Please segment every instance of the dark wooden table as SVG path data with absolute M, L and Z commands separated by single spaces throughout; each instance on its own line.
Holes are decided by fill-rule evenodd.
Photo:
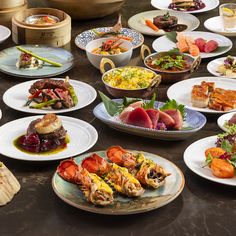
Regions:
M 86 121 L 93 125 L 98 131 L 99 137 L 98 141 L 91 151 L 101 150 L 113 145 L 118 144 L 131 149 L 138 149 L 158 154 L 172 161 L 183 171 L 186 181 L 185 187 L 181 195 L 173 202 L 159 209 L 142 214 L 125 216 L 107 216 L 90 213 L 71 207 L 59 199 L 54 193 L 51 186 L 52 176 L 59 162 L 34 163 L 15 160 L 1 156 L 0 160 L 4 162 L 20 181 L 22 188 L 9 205 L 0 208 L 0 236 L 17 235 L 21 236 L 47 235 L 51 236 L 58 235 L 84 235 L 89 236 L 96 235 L 100 236 L 111 235 L 133 236 L 142 235 L 178 235 L 182 236 L 207 235 L 236 235 L 236 189 L 208 181 L 192 173 L 185 165 L 183 159 L 183 152 L 191 143 L 199 139 L 219 133 L 220 131 L 216 124 L 217 116 L 207 116 L 208 121 L 204 128 L 191 138 L 185 141 L 175 142 L 158 141 L 126 134 L 112 129 L 93 117 L 93 108 L 101 101 L 98 97 L 95 102 L 84 109 L 66 114 Z M 68 74 L 71 78 L 88 83 L 98 90 L 105 92 L 101 79 L 101 74 L 89 63 L 84 52 L 75 47 L 74 40 L 77 34 L 85 30 L 95 27 L 113 25 L 116 21 L 118 13 L 100 19 L 81 22 L 73 22 L 71 50 L 76 60 L 74 68 Z M 127 20 L 136 13 L 153 9 L 149 0 L 136 1 L 128 0 L 121 10 L 124 26 L 127 26 Z M 3 115 L 0 125 L 13 120 L 27 116 L 28 114 L 15 111 L 5 105 L 1 98 L 0 105 Z M 0 73 L 0 97 L 10 87 L 25 80 Z M 201 22 L 201 26 L 197 30 L 206 31 L 203 22 L 210 17 L 218 15 L 218 8 L 209 12 L 196 15 Z M 192 77 L 203 76 L 209 76 L 206 66 L 209 61 L 204 59 L 199 69 Z M 136 49 L 130 64 L 135 65 L 143 65 L 139 55 L 139 49 Z M 164 100 L 167 86 L 161 85 L 158 99 Z M 9 38 L 5 43 L 0 45 L 0 50 L 15 45 Z M 155 37 L 145 37 L 145 43 L 150 46 Z M 234 47 L 229 54 L 234 54 L 236 39 L 232 38 L 234 42 Z M 0 148 L 4 148 L 0 143 Z M 39 5 L 39 1 L 35 1 Z

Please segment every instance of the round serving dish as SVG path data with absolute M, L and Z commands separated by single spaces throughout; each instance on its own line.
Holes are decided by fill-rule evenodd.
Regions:
M 1 2 L 0 9 L 3 10 L 13 8 L 21 6 L 25 4 L 26 2 L 26 0 L 1 0 Z
M 201 58 L 199 57 L 193 57 L 187 54 L 172 51 L 158 52 L 151 54 L 150 50 L 146 45 L 142 45 L 141 50 L 141 55 L 142 59 L 144 62 L 145 66 L 154 71 L 158 74 L 160 74 L 162 78 L 162 82 L 168 84 L 172 84 L 176 82 L 184 80 L 189 79 L 190 75 L 197 70 L 201 62 Z M 189 67 L 184 69 L 180 71 L 163 70 L 151 67 L 148 63 L 148 61 L 157 58 L 167 55 L 174 56 L 183 56 L 184 60 L 186 60 Z M 145 56 L 146 51 L 149 55 L 145 57 Z
M 109 55 L 100 54 L 96 54 L 92 52 L 93 50 L 100 47 L 101 45 L 109 40 L 113 40 L 116 38 L 98 38 L 100 39 L 93 40 L 89 42 L 86 46 L 86 53 L 88 58 L 92 65 L 96 67 L 98 69 L 100 69 L 100 65 L 102 58 L 107 58 L 112 60 L 116 67 L 120 66 L 124 66 L 128 64 L 131 58 L 133 51 L 133 47 L 132 43 L 126 40 L 120 39 L 119 39 L 118 43 L 122 43 L 120 46 L 127 50 L 126 51 L 119 54 Z
M 113 13 L 119 10 L 125 2 L 125 0 L 90 0 L 89 2 L 86 0 L 40 0 L 49 7 L 55 8 L 64 11 L 71 16 L 73 20 L 90 19 L 99 18 Z
M 161 76 L 156 74 L 156 73 L 149 69 L 143 67 L 135 66 L 117 67 L 116 69 L 114 64 L 110 59 L 104 58 L 101 61 L 101 65 L 100 69 L 103 74 L 102 79 L 102 80 L 109 94 L 116 98 L 127 97 L 146 98 L 150 98 L 156 90 L 161 81 Z M 115 70 L 119 70 L 125 68 L 136 68 L 144 70 L 153 73 L 153 78 L 148 87 L 137 89 L 129 89 L 117 88 L 110 85 L 106 82 L 105 82 L 104 78 L 110 73 L 114 72 Z M 106 72 L 104 66 L 108 63 L 113 68 L 111 69 Z
M 65 45 L 70 42 L 71 38 L 71 19 L 69 15 L 62 11 L 56 9 L 48 8 L 32 8 L 21 11 L 14 15 L 12 19 L 12 37 L 13 41 L 17 44 L 44 44 L 56 47 L 61 47 Z M 42 24 L 29 24 L 28 19 L 39 15 L 50 15 L 55 17 L 59 19 L 58 23 L 46 25 Z
M 49 25 L 53 25 L 60 22 L 60 19 L 57 17 L 52 15 L 46 14 L 40 14 L 36 15 L 28 16 L 25 20 L 26 25 L 27 24 L 40 26 L 44 26 L 44 27 Z M 36 23 L 40 18 L 44 18 L 42 17 L 50 17 L 53 21 L 54 19 L 55 23 L 50 23 L 42 24 Z

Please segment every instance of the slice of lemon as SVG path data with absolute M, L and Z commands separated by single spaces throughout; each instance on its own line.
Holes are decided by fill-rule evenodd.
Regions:
M 222 9 L 223 15 L 229 16 L 233 16 L 234 15 L 234 11 L 228 8 L 224 8 Z

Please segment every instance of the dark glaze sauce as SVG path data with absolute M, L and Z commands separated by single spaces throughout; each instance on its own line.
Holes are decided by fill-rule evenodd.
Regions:
M 177 24 L 177 25 L 170 27 L 161 29 L 164 30 L 166 32 L 173 32 L 171 31 L 181 32 L 187 29 L 189 27 L 187 25 L 183 24 Z

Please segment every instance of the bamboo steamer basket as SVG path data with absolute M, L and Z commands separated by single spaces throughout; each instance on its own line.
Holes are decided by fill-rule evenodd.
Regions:
M 0 10 L 0 24 L 2 25 L 9 26 L 7 27 L 11 26 L 11 22 L 12 18 L 16 13 L 25 9 L 27 9 L 27 5 L 26 1 L 23 5 L 16 7 L 3 10 Z M 9 1 L 11 0 L 7 0 Z M 1 3 L 0 5 L 1 7 Z
M 4 10 L 17 7 L 24 5 L 26 2 L 25 0 L 1 0 L 0 7 L 0 11 L 3 10 Z
M 72 18 L 73 19 L 77 20 L 88 19 L 103 17 L 107 15 L 111 14 L 119 10 L 125 2 L 127 0 L 74 0 L 44 0 L 45 3 L 50 7 L 54 7 L 62 10 L 69 14 Z
M 21 11 L 15 15 L 12 19 L 12 37 L 13 41 L 17 44 L 41 44 L 48 45 L 56 47 L 61 47 L 69 43 L 71 39 L 71 17 L 63 11 L 57 9 L 47 8 L 32 8 Z M 48 14 L 56 17 L 60 19 L 60 22 L 52 25 L 34 25 L 25 23 L 25 19 L 30 16 L 39 14 Z

